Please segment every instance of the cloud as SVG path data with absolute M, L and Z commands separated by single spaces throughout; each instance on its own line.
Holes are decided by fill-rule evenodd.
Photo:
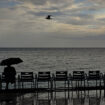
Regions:
M 17 0 L 19 1 L 28 3 L 32 3 L 36 5 L 42 5 L 46 4 L 47 0 Z
M 103 22 L 105 22 L 105 18 L 100 18 L 99 20 Z
M 47 5 L 59 4 L 59 5 L 62 4 L 63 5 L 69 3 L 71 3 L 75 0 L 17 0 L 25 3 L 31 3 L 37 5 L 42 5 L 49 4 Z
M 105 2 L 105 0 L 87 0 L 93 2 L 97 4 L 104 4 Z
M 83 44 L 87 46 L 87 45 L 91 45 L 93 43 L 100 46 L 102 45 L 101 41 L 104 42 L 105 38 L 104 34 L 105 32 L 105 17 L 104 12 L 105 14 L 105 9 L 103 5 L 101 6 L 98 0 L 85 0 L 81 2 L 76 2 L 73 0 L 4 0 L 5 2 L 2 7 L 0 4 L 0 46 L 5 46 L 53 46 L 57 46 L 55 45 L 62 46 L 68 46 L 73 44 L 75 46 L 79 44 L 80 42 L 80 46 Z M 49 14 L 53 15 L 53 19 L 49 21 L 45 19 L 46 15 L 47 15 Z M 9 5 L 13 2 L 14 1 L 13 5 Z M 90 40 L 91 44 L 88 44 Z M 96 43 L 97 41 L 98 45 Z M 10 4 L 7 3 L 9 2 Z M 84 43 L 87 42 L 86 44 Z M 100 42 L 101 44 L 98 43 Z M 0 1 L 1 4 L 1 0 Z

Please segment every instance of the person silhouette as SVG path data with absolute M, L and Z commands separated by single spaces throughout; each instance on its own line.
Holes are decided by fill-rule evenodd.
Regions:
M 15 83 L 16 78 L 15 75 L 16 77 L 16 72 L 15 68 L 10 65 L 6 65 L 8 66 L 4 68 L 4 70 L 3 74 L 5 79 L 6 85 L 6 89 L 8 89 L 9 82 L 10 83 L 12 84 Z

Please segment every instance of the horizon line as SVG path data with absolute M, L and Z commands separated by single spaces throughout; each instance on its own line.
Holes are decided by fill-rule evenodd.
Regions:
M 8 48 L 13 49 L 36 49 L 34 48 L 38 49 L 36 48 L 42 49 L 46 48 L 47 49 L 52 49 L 57 48 L 61 49 L 66 48 L 64 49 L 68 48 L 66 49 L 71 48 L 71 49 L 74 48 L 84 48 L 82 49 L 89 48 L 105 48 L 105 47 L 0 47 L 0 49 L 10 49 Z

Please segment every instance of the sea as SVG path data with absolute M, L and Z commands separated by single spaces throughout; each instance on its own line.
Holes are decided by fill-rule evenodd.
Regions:
M 82 70 L 86 72 L 87 73 L 91 70 L 96 71 L 94 70 L 99 70 L 103 73 L 105 73 L 105 48 L 0 48 L 0 62 L 4 59 L 5 59 L 13 57 L 18 57 L 22 59 L 24 61 L 23 62 L 19 64 L 13 65 L 18 73 L 18 72 L 27 71 L 25 72 L 30 71 L 36 73 L 38 73 L 38 71 L 51 71 L 49 72 L 54 73 L 57 71 L 65 71 L 65 70 L 71 73 L 76 70 Z M 3 105 L 105 105 L 105 98 L 104 91 L 98 91 L 94 90 L 96 91 L 85 92 L 87 93 L 81 92 L 68 92 L 70 93 L 64 92 L 52 93 L 51 97 L 47 94 L 49 93 L 38 93 L 37 96 L 33 93 L 29 94 L 25 94 L 17 97 L 15 93 L 13 94 L 5 94 L 7 95 L 3 97 L 2 93 L 1 95 L 0 93 L 0 104 Z M 0 72 L 3 72 L 5 66 L 0 66 Z M 9 99 L 10 97 L 10 101 Z
M 31 71 L 37 73 L 39 71 L 48 71 L 52 72 L 59 71 L 65 71 L 65 70 L 71 73 L 75 70 L 82 70 L 86 72 L 86 73 L 90 70 L 99 70 L 104 73 L 105 71 L 105 48 L 0 48 L 0 61 L 3 61 L 1 60 L 13 57 L 18 57 L 22 59 L 23 61 L 22 63 L 15 65 L 13 65 L 16 69 L 17 72 L 26 71 Z M 0 66 L 0 72 L 3 72 L 4 66 Z

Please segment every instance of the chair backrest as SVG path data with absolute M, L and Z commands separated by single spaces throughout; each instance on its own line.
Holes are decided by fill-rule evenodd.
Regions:
M 38 80 L 46 80 L 51 78 L 50 72 L 48 70 L 47 72 L 45 71 L 43 72 L 38 72 Z
M 33 73 L 34 72 L 21 72 L 21 78 L 20 78 L 22 82 L 32 82 L 34 80 Z
M 67 79 L 68 77 L 68 72 L 66 71 L 56 71 L 56 77 L 54 78 L 59 79 Z
M 73 71 L 73 79 L 80 80 L 85 79 L 85 75 L 84 71 Z
M 89 71 L 88 74 L 88 78 L 91 79 L 99 79 L 100 77 L 100 71 L 96 70 L 98 71 Z

